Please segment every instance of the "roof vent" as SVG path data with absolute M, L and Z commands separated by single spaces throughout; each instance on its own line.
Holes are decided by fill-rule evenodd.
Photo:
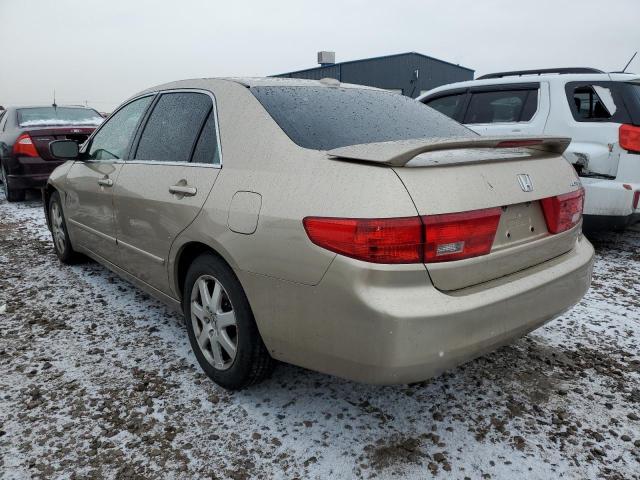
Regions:
M 331 65 L 335 64 L 335 52 L 329 51 L 319 51 L 317 54 L 317 60 L 320 65 L 324 67 L 325 66 Z

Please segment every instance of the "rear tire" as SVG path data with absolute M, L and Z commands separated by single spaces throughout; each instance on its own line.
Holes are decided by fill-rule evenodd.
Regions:
M 3 164 L 0 164 L 0 180 L 2 183 L 5 193 L 6 198 L 8 202 L 13 202 L 24 201 L 26 194 L 25 190 L 12 188 L 8 184 L 6 172 Z
M 62 263 L 67 264 L 74 264 L 79 262 L 82 258 L 78 253 L 73 250 L 68 233 L 60 196 L 57 191 L 51 195 L 48 206 L 49 216 L 54 247 L 54 251 Z
M 269 376 L 275 365 L 262 340 L 247 298 L 239 281 L 230 267 L 219 258 L 211 254 L 203 254 L 196 258 L 191 265 L 186 275 L 183 297 L 183 310 L 190 342 L 198 363 L 209 378 L 222 387 L 231 390 L 239 390 L 262 381 Z

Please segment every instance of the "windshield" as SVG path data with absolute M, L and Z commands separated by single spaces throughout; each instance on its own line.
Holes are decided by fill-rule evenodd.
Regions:
M 250 89 L 267 111 L 290 138 L 301 147 L 319 150 L 329 150 L 348 145 L 420 138 L 451 137 L 467 137 L 476 135 L 472 131 L 433 109 L 408 97 L 378 90 L 346 88 L 259 86 Z
M 75 107 L 35 107 L 33 108 L 25 108 L 17 110 L 18 116 L 18 122 L 21 127 L 34 126 L 56 126 L 60 125 L 91 126 L 97 126 L 105 119 L 96 111 L 89 108 Z

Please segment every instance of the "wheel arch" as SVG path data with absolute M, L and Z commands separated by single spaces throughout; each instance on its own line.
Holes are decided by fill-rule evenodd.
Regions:
M 47 183 L 43 189 L 43 204 L 45 216 L 47 227 L 51 230 L 50 216 L 49 211 L 49 206 L 50 200 L 54 192 L 60 193 L 51 183 Z
M 173 262 L 173 279 L 176 293 L 180 301 L 182 301 L 185 279 L 189 267 L 198 256 L 207 253 L 211 254 L 219 259 L 223 262 L 235 273 L 233 265 L 215 248 L 208 244 L 198 241 L 190 241 L 180 246 Z

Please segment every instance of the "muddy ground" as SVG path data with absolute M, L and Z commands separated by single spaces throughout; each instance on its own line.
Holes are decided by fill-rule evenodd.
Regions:
M 592 289 L 580 304 L 560 318 L 513 344 L 422 384 L 384 387 L 362 385 L 281 364 L 269 381 L 242 393 L 229 393 L 212 384 L 197 368 L 180 317 L 92 261 L 73 267 L 62 266 L 54 255 L 39 200 L 33 196 L 25 203 L 9 204 L 0 196 L 0 477 L 8 479 L 37 478 L 267 478 L 511 478 L 640 478 L 640 230 L 599 236 L 595 241 L 597 256 Z

